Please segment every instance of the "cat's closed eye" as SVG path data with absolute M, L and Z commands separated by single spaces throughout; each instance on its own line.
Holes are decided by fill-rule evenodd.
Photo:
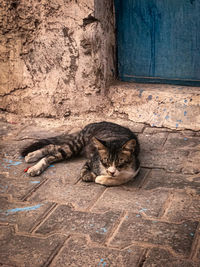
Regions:
M 120 168 L 121 168 L 128 164 L 129 162 L 129 160 L 128 159 L 120 158 L 119 158 L 117 163 L 117 167 Z
M 101 161 L 104 166 L 108 166 L 108 158 L 102 158 Z

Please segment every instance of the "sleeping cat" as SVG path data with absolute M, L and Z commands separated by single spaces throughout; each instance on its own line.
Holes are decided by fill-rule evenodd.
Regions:
M 94 181 L 96 183 L 108 186 L 120 185 L 126 183 L 138 174 L 140 167 L 138 156 L 140 148 L 137 138 L 133 132 L 127 128 L 121 126 L 110 122 L 100 122 L 98 123 L 93 123 L 89 124 L 78 133 L 69 135 L 65 134 L 47 139 L 42 139 L 23 149 L 21 153 L 25 158 L 25 161 L 29 163 L 34 162 L 40 159 L 40 161 L 28 169 L 27 173 L 31 176 L 40 175 L 50 164 L 64 160 L 66 160 L 78 155 L 85 149 L 87 160 L 81 171 L 81 179 L 86 182 Z

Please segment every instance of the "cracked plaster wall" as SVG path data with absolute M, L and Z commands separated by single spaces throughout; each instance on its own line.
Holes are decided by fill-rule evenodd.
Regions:
M 104 97 L 106 87 L 114 77 L 115 42 L 114 29 L 114 23 L 112 14 L 113 10 L 112 0 L 7 0 L 2 0 L 0 6 L 0 104 L 1 110 L 25 116 L 44 117 L 65 117 L 71 115 L 78 115 L 81 113 L 98 112 L 108 104 Z

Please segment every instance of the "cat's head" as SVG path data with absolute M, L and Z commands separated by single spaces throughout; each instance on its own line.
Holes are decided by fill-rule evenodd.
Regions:
M 109 175 L 114 177 L 119 175 L 121 171 L 127 170 L 132 166 L 134 158 L 134 152 L 136 145 L 136 141 L 135 139 L 131 139 L 126 142 L 126 143 L 122 145 L 115 141 L 106 142 L 93 137 L 93 143 L 96 148 L 97 148 L 99 156 L 100 161 L 105 173 Z

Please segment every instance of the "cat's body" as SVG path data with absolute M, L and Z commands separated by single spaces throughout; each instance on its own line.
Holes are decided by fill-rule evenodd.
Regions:
M 71 135 L 63 135 L 47 139 L 40 140 L 26 148 L 22 152 L 26 162 L 34 162 L 40 159 L 38 163 L 28 169 L 29 175 L 34 176 L 38 175 L 46 169 L 52 163 L 68 159 L 80 154 L 85 149 L 87 160 L 81 171 L 81 180 L 88 182 L 93 181 L 97 183 L 109 186 L 124 184 L 136 176 L 139 171 L 140 164 L 138 158 L 139 150 L 140 150 L 137 138 L 133 132 L 126 128 L 116 124 L 108 122 L 100 122 L 98 123 L 93 123 L 88 125 L 82 130 L 79 133 Z

